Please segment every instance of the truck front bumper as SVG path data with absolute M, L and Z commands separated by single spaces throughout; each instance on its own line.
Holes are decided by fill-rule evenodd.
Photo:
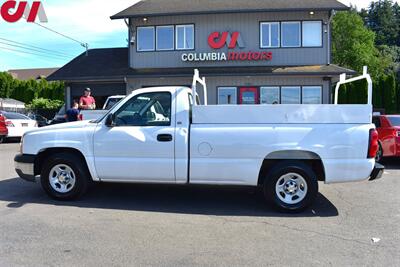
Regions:
M 374 168 L 371 174 L 369 181 L 377 180 L 378 179 L 382 178 L 385 168 L 384 166 L 378 163 L 376 163 Z
M 30 182 L 34 182 L 36 181 L 35 177 L 34 170 L 35 155 L 19 154 L 15 156 L 14 161 L 15 169 L 20 178 Z

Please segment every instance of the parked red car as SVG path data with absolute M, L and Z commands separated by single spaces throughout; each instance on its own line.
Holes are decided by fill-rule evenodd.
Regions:
M 378 132 L 379 138 L 379 148 L 376 159 L 377 161 L 381 161 L 383 157 L 400 157 L 400 115 L 381 115 L 373 117 L 373 122 L 376 126 Z
M 0 113 L 0 143 L 2 143 L 4 141 L 8 134 L 8 130 L 6 126 L 5 120 L 7 119 Z

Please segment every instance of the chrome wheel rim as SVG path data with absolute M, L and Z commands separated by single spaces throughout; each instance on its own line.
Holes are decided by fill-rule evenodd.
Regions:
M 276 194 L 279 199 L 286 204 L 292 205 L 297 204 L 302 201 L 306 197 L 308 190 L 307 183 L 303 176 L 297 173 L 289 173 L 281 176 L 278 180 L 276 184 Z
M 76 181 L 76 177 L 74 172 L 70 166 L 63 164 L 58 164 L 52 168 L 49 175 L 49 179 L 51 187 L 57 192 L 60 193 L 67 193 L 71 191 L 74 187 Z

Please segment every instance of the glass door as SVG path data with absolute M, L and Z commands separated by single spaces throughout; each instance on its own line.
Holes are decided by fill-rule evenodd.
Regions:
M 259 103 L 259 97 L 258 88 L 254 87 L 241 87 L 239 90 L 239 104 L 248 105 L 260 104 Z

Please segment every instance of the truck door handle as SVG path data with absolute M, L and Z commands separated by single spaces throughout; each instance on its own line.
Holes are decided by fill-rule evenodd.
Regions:
M 162 142 L 171 142 L 173 139 L 172 135 L 168 134 L 159 134 L 157 137 L 157 141 Z

